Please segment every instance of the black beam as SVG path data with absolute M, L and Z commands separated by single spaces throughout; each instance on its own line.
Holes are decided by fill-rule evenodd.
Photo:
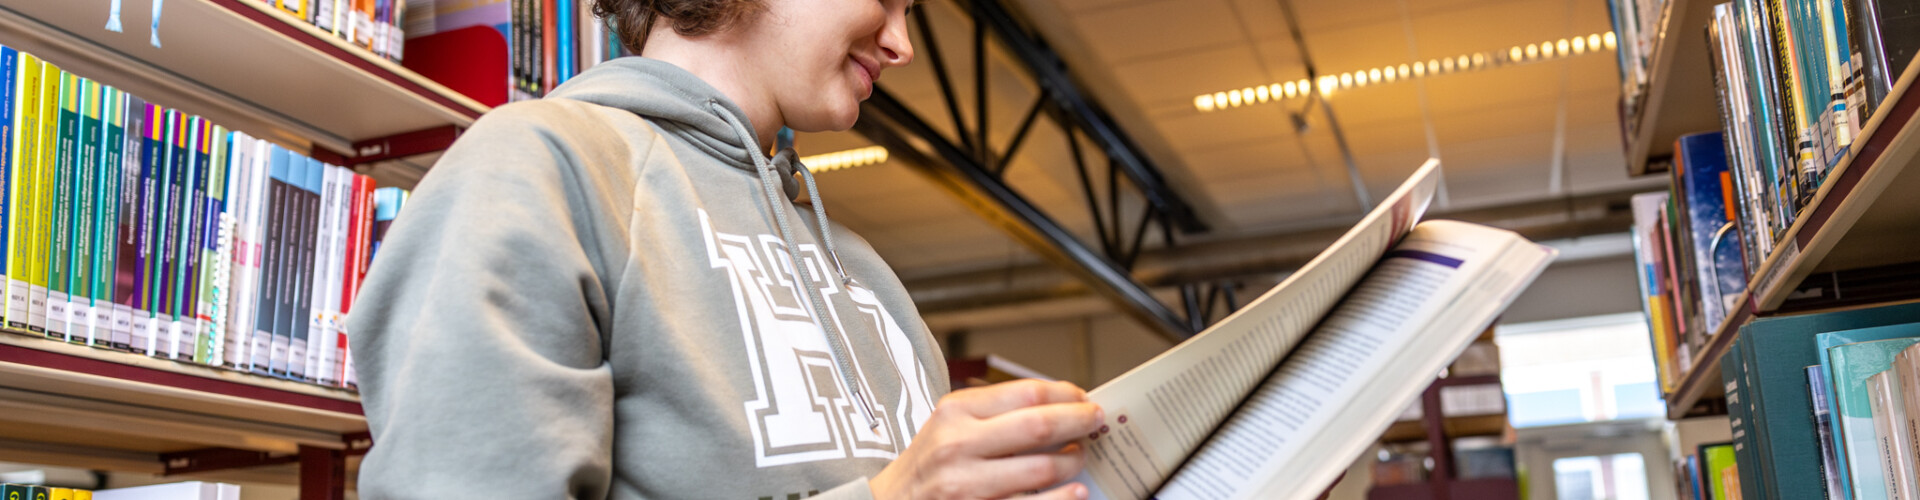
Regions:
M 1155 165 L 1140 152 L 1140 148 L 1113 120 L 1104 108 L 1084 94 L 1066 71 L 1064 61 L 1039 38 L 1027 32 L 997 0 L 971 0 L 976 23 L 984 24 L 999 37 L 1003 45 L 1031 71 L 1034 78 L 1059 105 L 1047 108 L 1061 124 L 1070 123 L 1086 132 L 1121 169 L 1153 205 L 1163 212 L 1184 233 L 1204 232 L 1209 228 L 1183 199 L 1171 189 Z
M 881 88 L 876 87 L 873 94 L 862 106 L 862 116 L 853 129 L 889 151 L 961 198 L 965 204 L 1045 258 L 1080 278 L 1158 334 L 1178 344 L 1195 333 L 1186 319 L 1153 297 L 1148 290 L 1106 255 L 1084 244 L 1065 228 L 1010 188 L 986 166 L 978 163 L 970 152 L 945 139 L 923 120 Z

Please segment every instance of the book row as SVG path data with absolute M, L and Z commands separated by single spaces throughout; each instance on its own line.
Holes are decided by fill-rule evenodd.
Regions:
M 1662 394 L 1672 394 L 1685 374 L 1691 371 L 1693 358 L 1735 309 L 1748 283 L 1741 249 L 1733 243 L 1737 211 L 1722 134 L 1714 132 L 1682 136 L 1676 143 L 1670 192 L 1641 193 L 1629 201 L 1635 224 L 1632 229 L 1642 304 L 1647 317 Z
M 1609 8 L 1614 30 L 1619 41 L 1615 53 L 1620 69 L 1622 105 L 1623 109 L 1639 109 L 1640 102 L 1646 91 L 1651 61 L 1668 0 L 1608 0 Z
M 1676 477 L 1680 479 L 1678 498 L 1689 500 L 1729 500 L 1741 498 L 1738 467 L 1734 444 L 1730 442 L 1700 444 L 1680 461 Z
M 415 69 L 458 90 L 464 86 L 446 81 L 450 79 L 479 79 L 491 86 L 503 76 L 509 87 L 501 100 L 467 93 L 487 105 L 537 98 L 594 64 L 627 54 L 611 25 L 615 21 L 593 15 L 593 0 L 409 0 L 406 37 L 416 56 L 428 59 Z M 482 40 L 504 39 L 508 61 L 505 74 L 474 74 L 487 65 L 459 63 L 471 57 L 494 57 L 477 48 L 476 36 Z M 460 67 L 452 71 L 435 71 L 431 68 L 449 65 Z M 486 29 L 477 34 L 473 28 Z
M 1825 313 L 1759 319 L 1744 326 L 1720 364 L 1733 436 L 1732 451 L 1737 467 L 1738 496 L 1715 496 L 1711 498 L 1785 499 L 1822 498 L 1864 500 L 1911 498 L 1920 488 L 1916 467 L 1920 447 L 1915 446 L 1915 429 L 1920 427 L 1920 344 L 1920 304 L 1905 304 Z
M 1749 278 L 1779 242 L 1801 209 L 1809 203 L 1828 173 L 1847 157 L 1852 143 L 1891 89 L 1920 44 L 1920 20 L 1906 13 L 1920 5 L 1913 0 L 1739 0 L 1714 6 L 1706 34 L 1723 129 L 1734 215 L 1738 235 L 1727 244 L 1739 246 L 1746 257 L 1745 272 Z
M 191 481 L 143 486 L 94 490 L 22 484 L 0 484 L 0 497 L 9 500 L 231 500 L 239 500 L 241 491 L 240 486 L 232 484 Z
M 395 61 L 402 61 L 404 52 L 404 19 L 408 2 L 401 0 L 253 0 L 270 4 L 278 9 L 303 20 L 336 37 L 368 50 L 381 57 Z
M 0 282 L 6 290 L 0 314 L 9 330 L 62 341 L 333 385 L 353 383 L 343 324 L 378 237 L 375 219 L 391 221 L 404 197 L 394 188 L 376 188 L 372 180 L 175 109 L 168 108 L 65 71 L 30 54 L 0 46 L 0 243 Z

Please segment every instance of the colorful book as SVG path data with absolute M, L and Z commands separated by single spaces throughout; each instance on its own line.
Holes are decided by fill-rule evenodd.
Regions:
M 228 285 L 228 261 L 222 253 L 226 231 L 223 224 L 227 214 L 227 185 L 229 172 L 230 134 L 224 127 L 213 125 L 206 143 L 209 151 L 204 198 L 204 212 L 200 219 L 199 267 L 197 271 L 196 328 L 198 341 L 198 359 L 204 364 L 220 365 L 224 363 L 225 347 L 225 295 Z
M 1819 365 L 1805 367 L 1807 375 L 1808 387 L 1812 400 L 1811 408 L 1821 455 L 1821 472 L 1826 499 L 1846 499 L 1848 495 L 1842 485 L 1841 478 L 1844 474 L 1838 465 L 1837 457 L 1838 453 L 1833 432 L 1834 425 L 1824 367 Z
M 7 139 L 5 155 L 10 166 L 7 175 L 7 184 L 12 187 L 5 194 L 9 211 L 5 214 L 8 231 L 4 244 L 7 255 L 6 306 L 4 310 L 6 326 L 16 330 L 28 330 L 33 254 L 36 191 L 38 146 L 40 80 L 43 66 L 37 57 L 23 52 L 16 52 L 17 58 L 10 73 L 8 88 L 8 103 L 13 112 L 6 123 L 10 134 Z
M 1719 443 L 1717 444 L 1704 444 L 1699 447 L 1699 456 L 1702 457 L 1704 482 L 1707 486 L 1707 490 L 1713 500 L 1739 499 L 1740 486 L 1737 461 L 1735 455 L 1734 445 L 1730 443 Z
M 99 346 L 123 350 L 129 346 L 122 330 L 116 327 L 117 309 L 113 300 L 117 276 L 119 241 L 123 188 L 127 149 L 126 135 L 128 98 L 125 92 L 107 86 L 103 91 L 101 149 L 102 153 L 100 163 L 96 168 L 96 208 L 92 225 L 95 231 L 93 242 L 94 259 L 89 273 L 90 307 L 92 311 L 88 330 L 98 337 Z
M 294 162 L 291 152 L 275 146 L 270 167 L 270 203 L 268 221 L 266 226 L 264 272 L 260 295 L 256 344 L 264 338 L 269 347 L 261 352 L 267 355 L 265 359 L 255 358 L 255 371 L 265 368 L 267 373 L 285 375 L 287 356 L 291 341 L 290 332 L 280 326 L 284 317 L 282 302 L 287 289 L 285 266 L 287 251 L 285 243 L 293 188 L 289 181 L 293 172 Z
M 143 130 L 140 190 L 136 230 L 137 236 L 136 271 L 130 292 L 132 340 L 136 352 L 154 356 L 161 356 L 158 321 L 159 304 L 156 289 L 159 282 L 161 263 L 160 239 L 164 236 L 165 186 L 165 171 L 167 158 L 166 131 L 170 129 L 170 112 L 159 106 L 148 103 L 144 112 L 146 126 Z
M 85 82 L 71 74 L 63 72 L 59 78 L 56 156 L 54 161 L 48 248 L 48 290 L 46 332 L 49 337 L 72 341 L 69 326 L 69 291 L 72 285 L 71 272 L 74 198 L 75 168 L 79 161 L 76 145 L 79 136 L 81 91 Z
M 1854 343 L 1920 337 L 1920 328 L 1904 325 L 1890 325 L 1892 326 L 1845 329 L 1818 334 L 1815 338 L 1816 347 L 1819 351 L 1820 363 L 1824 368 L 1822 372 L 1829 397 L 1827 410 L 1834 421 L 1833 430 L 1836 453 L 1835 459 L 1838 470 L 1845 472 L 1841 476 L 1842 488 L 1855 498 L 1860 498 L 1854 485 L 1851 462 L 1856 459 L 1848 452 L 1848 429 L 1871 424 L 1860 420 L 1848 421 L 1840 406 L 1841 385 L 1836 378 L 1836 365 L 1832 359 L 1833 347 Z M 1920 308 L 1905 308 L 1897 313 L 1920 315 Z
M 1829 349 L 1830 366 L 1836 387 L 1834 394 L 1839 412 L 1838 427 L 1854 498 L 1891 498 L 1899 491 L 1886 489 L 1890 479 L 1879 442 L 1885 435 L 1876 429 L 1868 378 L 1887 370 L 1898 352 L 1920 341 L 1915 337 L 1844 344 Z
M 79 105 L 80 128 L 76 140 L 77 159 L 72 168 L 73 188 L 71 199 L 74 205 L 70 212 L 68 261 L 67 265 L 69 302 L 66 321 L 71 341 L 95 346 L 96 335 L 88 327 L 92 312 L 90 305 L 94 248 L 94 229 L 93 225 L 98 193 L 97 176 L 102 155 L 100 144 L 104 137 L 101 121 L 102 96 L 101 86 L 96 82 L 82 79 L 76 99 Z
M 39 158 L 38 179 L 35 183 L 35 213 L 32 270 L 29 311 L 29 330 L 45 334 L 48 321 L 49 287 L 51 283 L 52 243 L 55 215 L 58 152 L 60 133 L 60 98 L 64 71 L 50 63 L 43 63 L 40 96 Z

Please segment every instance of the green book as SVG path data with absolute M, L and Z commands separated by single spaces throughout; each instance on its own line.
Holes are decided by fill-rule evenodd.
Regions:
M 102 155 L 100 148 L 103 130 L 101 119 L 102 95 L 99 83 L 80 78 L 76 100 L 79 105 L 79 130 L 76 147 L 79 153 L 73 168 L 72 200 L 74 207 L 70 213 L 68 262 L 67 271 L 69 278 L 68 332 L 72 341 L 95 346 L 96 336 L 90 327 L 92 270 L 94 251 L 94 212 L 96 208 L 98 169 Z
M 30 496 L 26 485 L 7 484 L 0 484 L 0 499 L 9 500 L 27 500 Z
M 28 304 L 31 295 L 29 281 L 32 255 L 29 250 L 32 239 L 33 189 L 37 163 L 38 102 L 42 64 L 36 57 L 20 51 L 10 82 L 13 112 L 7 125 L 12 132 L 5 147 L 10 168 L 7 181 L 12 188 L 5 192 L 9 209 L 6 222 L 9 229 L 4 244 L 7 255 L 6 306 L 0 313 L 4 314 L 6 327 L 21 330 L 28 329 Z
M 94 257 L 90 286 L 93 311 L 90 327 L 109 347 L 122 350 L 129 349 L 128 341 L 115 326 L 115 282 L 117 277 L 119 245 L 118 235 L 126 153 L 127 93 L 107 86 L 105 90 L 102 112 L 103 132 L 101 139 L 102 158 L 96 174 L 97 182 L 95 218 Z
M 74 192 L 75 172 L 79 154 L 76 147 L 80 133 L 80 102 L 83 97 L 84 80 L 64 71 L 61 76 L 58 101 L 56 157 L 54 161 L 54 180 L 52 197 L 50 235 L 48 242 L 48 291 L 46 332 L 48 336 L 64 340 L 72 340 L 69 328 L 69 291 L 71 287 L 72 213 L 75 207 Z
M 50 500 L 51 488 L 29 484 L 26 488 L 27 498 L 34 500 Z
M 1738 497 L 1736 493 L 1741 487 L 1736 456 L 1733 444 L 1724 444 L 1701 445 L 1699 453 L 1703 462 L 1702 481 L 1706 483 L 1712 499 L 1730 499 Z

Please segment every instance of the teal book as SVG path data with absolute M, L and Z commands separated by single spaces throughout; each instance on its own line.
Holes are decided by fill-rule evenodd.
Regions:
M 1849 477 L 1855 498 L 1868 499 L 1889 498 L 1877 440 L 1878 436 L 1874 426 L 1866 378 L 1890 368 L 1895 355 L 1905 348 L 1920 342 L 1920 338 L 1897 338 L 1839 345 L 1829 349 L 1832 376 L 1836 384 L 1835 397 L 1839 412 L 1836 423 L 1842 434 L 1840 446 L 1847 460 Z
M 1755 434 L 1752 429 L 1752 423 L 1745 362 L 1744 345 L 1747 339 L 1743 337 L 1736 337 L 1728 352 L 1721 358 L 1720 367 L 1729 413 L 1732 441 L 1731 452 L 1740 463 L 1753 464 L 1756 453 Z M 1735 471 L 1737 475 L 1735 485 L 1751 485 L 1740 489 L 1742 493 L 1756 499 L 1761 498 L 1762 493 L 1756 490 L 1760 483 L 1753 477 L 1754 467 L 1742 467 Z
M 70 277 L 69 269 L 71 242 L 74 172 L 78 155 L 75 146 L 80 133 L 79 104 L 83 80 L 63 71 L 59 78 L 58 109 L 56 131 L 57 136 L 53 174 L 50 232 L 47 249 L 48 288 L 46 333 L 49 337 L 70 341 L 67 317 L 69 299 Z
M 1851 427 L 1844 423 L 1842 413 L 1839 408 L 1838 387 L 1835 381 L 1830 349 L 1841 345 L 1863 342 L 1914 337 L 1920 337 L 1920 325 L 1894 325 L 1889 326 L 1836 331 L 1816 335 L 1815 342 L 1819 350 L 1820 364 L 1827 368 L 1823 375 L 1829 397 L 1827 410 L 1833 421 L 1833 438 L 1835 442 L 1837 469 L 1844 473 L 1840 475 L 1843 491 L 1855 492 L 1852 475 L 1844 472 L 1851 470 L 1850 464 L 1854 458 L 1845 453 L 1846 431 Z M 1870 415 L 1864 425 L 1871 427 Z M 1913 312 L 1920 315 L 1920 309 Z
M 1773 445 L 1768 434 L 1769 415 L 1766 409 L 1769 403 L 1764 394 L 1760 392 L 1760 376 L 1755 344 L 1757 340 L 1748 335 L 1742 335 L 1737 345 L 1743 364 L 1741 372 L 1743 389 L 1747 397 L 1747 427 L 1749 439 L 1748 455 L 1743 462 L 1755 465 L 1743 471 L 1751 476 L 1751 480 L 1743 482 L 1743 498 L 1780 499 L 1772 476 L 1766 472 L 1772 470 L 1771 458 Z
M 79 155 L 73 167 L 72 199 L 74 206 L 69 215 L 71 219 L 68 223 L 70 233 L 67 268 L 69 279 L 68 331 L 71 341 L 94 346 L 96 337 L 90 327 L 91 309 L 91 282 L 94 251 L 94 236 L 93 217 L 97 202 L 97 173 L 102 154 L 100 148 L 103 130 L 101 121 L 102 89 L 98 82 L 84 80 L 79 89 L 79 104 L 80 132 L 76 139 Z
M 1756 478 L 1768 498 L 1781 499 L 1822 498 L 1824 489 L 1819 474 L 1821 459 L 1818 437 L 1810 410 L 1812 401 L 1804 367 L 1820 363 L 1817 335 L 1823 333 L 1920 321 L 1920 303 L 1836 312 L 1759 319 L 1741 328 L 1740 345 L 1745 353 L 1748 385 L 1745 389 L 1751 415 L 1748 423 L 1749 433 L 1755 437 L 1756 469 L 1765 472 Z M 1846 417 L 1844 411 L 1836 420 L 1843 422 Z M 1855 495 L 1860 499 L 1878 497 Z
M 127 94 L 108 86 L 103 94 L 101 150 L 103 154 L 96 175 L 96 207 L 93 225 L 95 232 L 90 288 L 93 313 L 89 327 L 109 348 L 124 350 L 130 348 L 123 329 L 115 328 L 115 311 L 114 294 L 119 246 L 118 236 L 126 154 L 125 128 L 128 103 Z

